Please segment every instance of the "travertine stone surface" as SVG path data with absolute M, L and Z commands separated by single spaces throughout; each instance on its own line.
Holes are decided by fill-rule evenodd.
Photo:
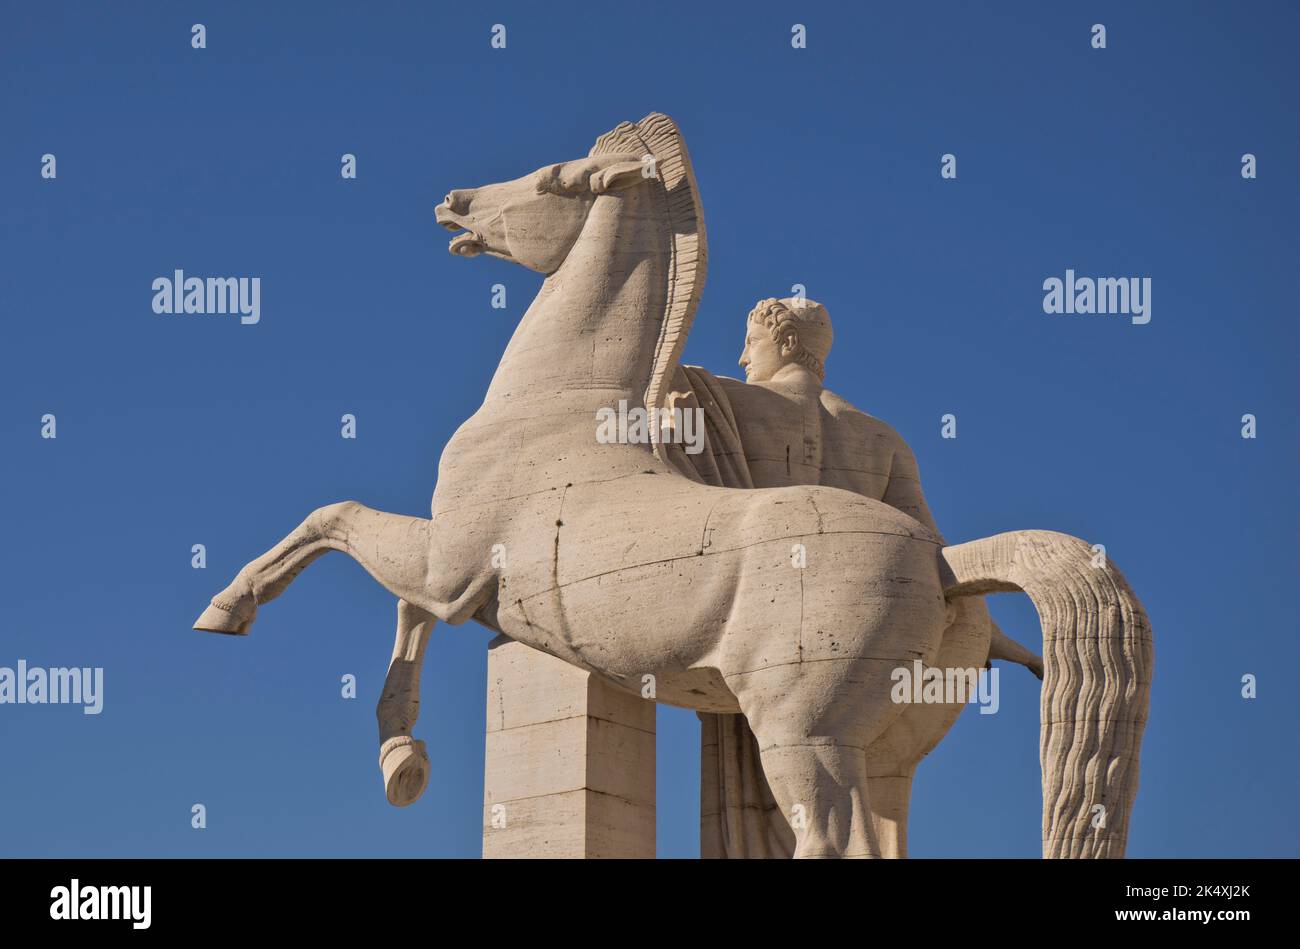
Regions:
M 1045 719 L 1043 772 L 1052 792 L 1045 854 L 1119 855 L 1135 788 L 1136 747 L 1145 721 L 1152 648 L 1146 619 L 1113 567 L 1082 564 L 1080 541 L 1039 544 L 1041 532 L 1027 531 L 964 544 L 958 570 L 946 558 L 943 539 L 913 515 L 876 498 L 817 483 L 736 490 L 697 482 L 673 465 L 663 444 L 596 439 L 596 419 L 616 405 L 658 408 L 668 404 L 681 351 L 703 287 L 707 257 L 702 206 L 685 143 L 673 121 L 658 113 L 600 135 L 588 156 L 548 165 L 513 181 L 450 191 L 434 215 L 456 235 L 449 249 L 460 256 L 495 255 L 546 275 L 541 290 L 519 323 L 478 411 L 459 428 L 443 452 L 429 518 L 385 513 L 351 500 L 317 509 L 271 550 L 246 565 L 198 618 L 197 629 L 247 634 L 259 608 L 281 594 L 311 561 L 333 549 L 347 553 L 398 599 L 446 624 L 477 622 L 636 694 L 646 675 L 654 677 L 657 700 L 707 713 L 743 713 L 756 739 L 763 773 L 781 814 L 802 816 L 793 829 L 795 857 L 872 857 L 897 852 L 897 789 L 874 792 L 870 750 L 908 718 L 890 696 L 894 670 L 912 663 L 941 664 L 953 638 L 969 643 L 957 619 L 960 598 L 1000 589 L 1027 589 L 1039 602 L 1046 634 L 1044 708 L 1073 715 L 1067 729 Z M 1109 815 L 1105 833 L 1090 832 L 1079 818 L 1100 803 Z M 1104 613 L 1106 636 L 1088 635 L 1090 621 Z
M 489 653 L 485 771 L 483 856 L 488 857 L 653 857 L 655 853 L 655 704 L 627 693 L 578 668 L 503 636 L 492 641 Z

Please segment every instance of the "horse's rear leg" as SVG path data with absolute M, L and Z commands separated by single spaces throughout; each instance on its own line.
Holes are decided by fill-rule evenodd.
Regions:
M 234 634 L 246 634 L 253 621 L 257 607 L 279 596 L 305 567 L 329 550 L 343 551 L 362 565 L 382 586 L 401 599 L 437 614 L 437 605 L 429 602 L 427 582 L 431 527 L 429 520 L 377 511 L 350 501 L 319 508 L 273 549 L 245 566 L 227 588 L 218 594 L 195 623 L 195 629 Z
M 911 773 L 904 775 L 872 776 L 867 778 L 867 799 L 870 820 L 883 857 L 895 859 L 905 858 L 907 854 L 907 831 L 912 777 Z
M 879 660 L 832 660 L 774 667 L 729 679 L 758 742 L 763 771 L 774 796 L 796 837 L 795 857 L 891 857 L 891 841 L 881 839 L 878 820 L 888 826 L 890 815 L 873 813 L 866 748 L 902 711 L 889 697 L 889 667 L 897 664 Z
M 796 839 L 795 858 L 859 858 L 883 856 L 880 841 L 876 835 L 867 798 L 868 790 L 864 748 L 839 744 L 828 738 L 815 743 L 810 740 L 764 746 L 763 736 L 756 732 L 760 745 L 763 770 L 773 794 L 792 828 Z

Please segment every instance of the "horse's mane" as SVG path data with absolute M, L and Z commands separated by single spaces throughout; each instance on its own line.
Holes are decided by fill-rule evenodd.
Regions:
M 707 274 L 707 244 L 703 212 L 688 152 L 679 129 L 670 117 L 659 113 L 652 113 L 636 123 L 624 122 L 598 138 L 589 155 L 622 154 L 653 155 L 658 176 L 657 186 L 666 205 L 666 217 L 672 233 L 672 249 L 668 277 L 667 307 L 656 348 L 652 372 L 644 396 L 645 408 L 660 408 L 665 404 L 673 373 L 678 363 L 697 308 Z M 654 450 L 662 459 L 663 447 L 656 442 Z

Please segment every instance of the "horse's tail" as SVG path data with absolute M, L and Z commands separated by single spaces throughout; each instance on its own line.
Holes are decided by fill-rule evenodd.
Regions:
M 1044 636 L 1040 752 L 1043 788 L 1043 857 L 1116 858 L 1124 856 L 1130 813 L 1138 786 L 1140 741 L 1147 720 L 1154 648 L 1148 618 L 1121 573 L 1105 561 L 1104 551 L 1070 535 L 1046 531 L 1015 531 L 947 548 L 941 554 L 952 574 L 945 578 L 945 595 L 952 596 L 1023 590 L 1037 608 Z

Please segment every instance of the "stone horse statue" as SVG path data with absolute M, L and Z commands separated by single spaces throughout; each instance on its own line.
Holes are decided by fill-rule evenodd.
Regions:
M 891 813 L 873 799 L 865 753 L 904 713 L 890 697 L 893 670 L 940 659 L 959 598 L 1005 590 L 1024 590 L 1038 608 L 1045 640 L 1041 754 L 1044 789 L 1044 856 L 1123 856 L 1149 694 L 1153 648 L 1147 618 L 1116 568 L 1096 565 L 1088 543 L 1061 533 L 1022 530 L 948 547 L 918 521 L 880 501 L 821 485 L 740 490 L 698 483 L 665 459 L 664 444 L 606 444 L 595 438 L 597 411 L 619 405 L 664 407 L 707 271 L 704 222 L 693 172 L 680 131 L 668 117 L 654 114 L 601 135 L 587 157 L 550 165 L 510 182 L 449 192 L 435 219 L 456 234 L 449 247 L 457 256 L 494 255 L 545 274 L 545 280 L 508 345 L 481 408 L 459 428 L 443 452 L 429 519 L 385 513 L 350 500 L 317 509 L 278 545 L 243 568 L 194 623 L 197 629 L 247 634 L 259 606 L 279 596 L 312 560 L 333 549 L 351 556 L 401 602 L 393 669 L 414 671 L 434 619 L 456 625 L 469 619 L 637 692 L 645 675 L 655 676 L 658 700 L 708 713 L 744 714 L 757 740 L 764 774 L 782 813 L 804 815 L 794 829 L 796 857 L 886 857 Z M 405 721 L 393 720 L 384 752 L 390 799 L 402 800 L 422 788 L 428 766 Z

